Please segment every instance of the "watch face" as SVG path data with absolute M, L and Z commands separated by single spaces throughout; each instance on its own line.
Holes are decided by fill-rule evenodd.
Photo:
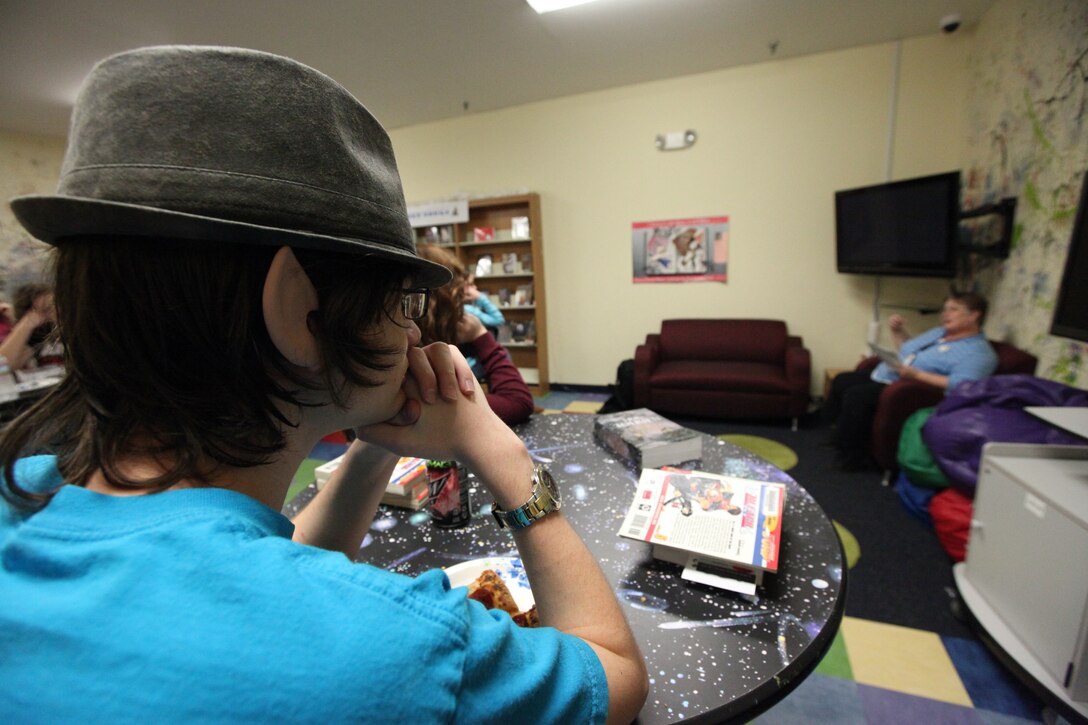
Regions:
M 536 470 L 537 479 L 547 490 L 556 504 L 557 509 L 561 502 L 561 495 L 557 484 L 547 469 L 542 466 L 538 466 Z

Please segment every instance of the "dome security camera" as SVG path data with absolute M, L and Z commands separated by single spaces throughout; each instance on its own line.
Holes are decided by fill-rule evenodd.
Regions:
M 951 14 L 943 17 L 939 22 L 939 27 L 944 33 L 949 34 L 956 32 L 961 25 L 962 20 L 959 14 Z

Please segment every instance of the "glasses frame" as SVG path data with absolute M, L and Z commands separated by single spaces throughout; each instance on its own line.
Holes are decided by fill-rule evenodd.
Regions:
M 405 318 L 413 321 L 417 321 L 425 317 L 428 309 L 430 289 L 424 288 L 410 288 L 401 290 L 402 297 L 401 302 L 401 310 Z

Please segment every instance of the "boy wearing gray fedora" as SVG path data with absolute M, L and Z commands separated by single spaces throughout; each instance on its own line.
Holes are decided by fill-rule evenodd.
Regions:
M 560 509 L 560 492 L 512 431 L 493 414 L 462 356 L 448 345 L 417 346 L 429 289 L 449 281 L 448 270 L 417 257 L 389 138 L 368 111 L 332 79 L 289 59 L 249 50 L 178 46 L 141 49 L 108 58 L 92 69 L 76 104 L 57 194 L 16 198 L 12 210 L 31 233 L 52 245 L 57 322 L 69 373 L 49 395 L 0 432 L 0 652 L 0 721 L 630 722 L 645 700 L 648 682 L 640 653 L 607 581 Z M 464 461 L 495 498 L 499 523 L 511 529 L 531 582 L 543 628 L 526 629 L 464 597 L 439 570 L 412 579 L 352 561 L 400 454 Z M 349 427 L 358 435 L 333 478 L 293 523 L 278 513 L 298 465 L 324 435 Z

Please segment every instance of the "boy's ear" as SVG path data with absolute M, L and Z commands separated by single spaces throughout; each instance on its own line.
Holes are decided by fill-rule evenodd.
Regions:
M 318 309 L 318 298 L 314 286 L 289 247 L 285 246 L 278 250 L 270 266 L 263 289 L 262 304 L 266 326 L 272 341 L 283 356 L 294 365 L 314 371 L 320 368 L 320 356 L 317 343 L 308 326 L 308 314 Z

